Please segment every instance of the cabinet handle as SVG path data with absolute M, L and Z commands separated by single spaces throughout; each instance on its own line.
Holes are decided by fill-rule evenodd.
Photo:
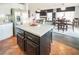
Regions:
M 28 39 L 33 39 L 31 37 L 27 36 Z

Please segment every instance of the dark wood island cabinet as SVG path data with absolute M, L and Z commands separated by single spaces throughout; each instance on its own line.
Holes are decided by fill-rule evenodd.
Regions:
M 17 43 L 21 49 L 23 52 L 24 50 L 24 54 L 29 55 L 49 55 L 50 53 L 51 48 L 52 36 L 52 29 L 50 30 L 46 33 L 40 37 L 31 33 L 19 28 L 17 28 Z

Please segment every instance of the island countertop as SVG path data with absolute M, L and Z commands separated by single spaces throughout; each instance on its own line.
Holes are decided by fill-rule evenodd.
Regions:
M 36 25 L 38 26 L 30 26 L 29 24 L 25 24 L 23 25 L 17 25 L 16 27 L 28 32 L 40 37 L 42 36 L 46 33 L 54 27 L 52 25 L 40 24 Z

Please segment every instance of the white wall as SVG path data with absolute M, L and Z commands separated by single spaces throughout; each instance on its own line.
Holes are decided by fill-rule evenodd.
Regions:
M 15 3 L 0 3 L 0 14 L 10 14 L 11 7 L 12 8 L 17 8 L 24 9 L 24 5 Z

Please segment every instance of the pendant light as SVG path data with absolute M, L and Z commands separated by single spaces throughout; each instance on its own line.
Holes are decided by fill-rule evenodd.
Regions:
M 62 4 L 62 6 L 61 10 L 65 10 L 65 6 L 63 2 Z

